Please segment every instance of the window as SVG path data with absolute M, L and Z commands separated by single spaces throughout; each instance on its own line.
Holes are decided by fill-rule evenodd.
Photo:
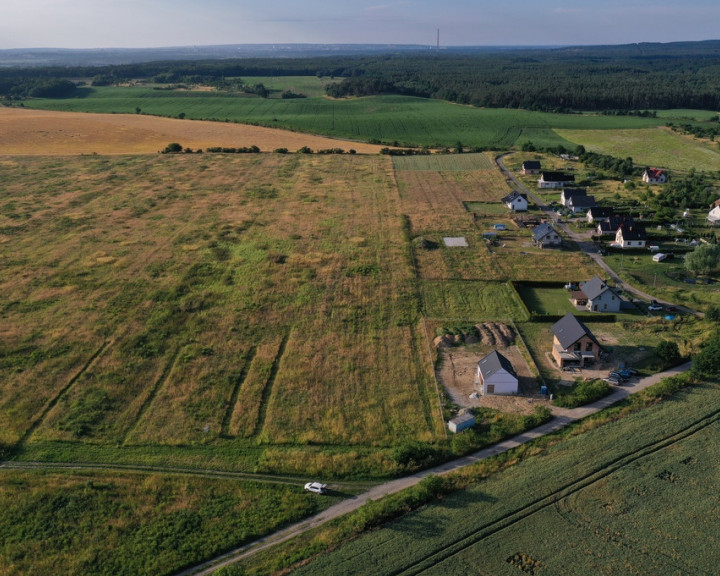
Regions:
M 587 352 L 592 352 L 593 347 L 593 343 L 591 342 L 587 342 L 585 348 Z
M 574 345 L 574 351 L 581 351 L 581 344 L 580 342 L 576 342 Z

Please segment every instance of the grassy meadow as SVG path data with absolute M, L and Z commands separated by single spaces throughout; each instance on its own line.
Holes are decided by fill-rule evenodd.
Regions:
M 237 156 L 190 156 L 40 159 L 4 159 L 1 168 L 6 185 L 0 238 L 5 248 L 0 262 L 3 272 L 2 388 L 3 442 L 6 446 L 58 443 L 119 446 L 196 445 L 212 447 L 245 442 L 269 444 L 389 445 L 404 437 L 434 441 L 442 427 L 427 402 L 432 376 L 416 326 L 419 310 L 389 159 L 381 157 Z
M 714 488 L 718 480 L 717 454 L 706 449 L 720 439 L 718 384 L 706 384 L 683 391 L 670 401 L 659 403 L 634 415 L 565 439 L 497 475 L 492 476 L 361 537 L 294 570 L 293 574 L 498 574 L 643 574 L 712 573 L 717 560 L 713 541 L 720 524 Z M 250 564 L 241 571 L 228 573 L 255 574 Z
M 0 574 L 134 575 L 141 574 L 168 574 L 257 538 L 266 531 L 298 520 L 340 499 L 338 495 L 319 500 L 296 486 L 224 479 L 160 474 L 11 470 L 3 472 L 0 484 Z

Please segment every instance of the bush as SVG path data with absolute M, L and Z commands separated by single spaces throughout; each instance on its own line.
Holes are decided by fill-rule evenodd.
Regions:
M 702 378 L 720 375 L 720 333 L 715 333 L 704 345 L 701 351 L 693 357 L 693 362 L 692 373 L 697 377 Z
M 581 380 L 575 383 L 569 391 L 566 391 L 562 388 L 555 392 L 555 397 L 553 403 L 556 407 L 573 408 L 592 403 L 610 394 L 612 390 L 608 383 L 600 380 L 592 381 Z
M 162 152 L 163 154 L 174 153 L 179 153 L 183 151 L 183 146 L 177 142 L 173 142 L 173 143 L 168 144 Z

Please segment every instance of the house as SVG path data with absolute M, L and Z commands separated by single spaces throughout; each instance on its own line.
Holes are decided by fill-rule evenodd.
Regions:
M 615 244 L 622 248 L 644 248 L 647 241 L 647 235 L 644 227 L 633 222 L 626 222 L 621 223 L 617 230 L 615 240 Z
M 595 275 L 590 281 L 580 283 L 580 290 L 586 297 L 586 302 L 585 306 L 587 310 L 595 312 L 619 312 L 621 308 L 621 299 L 617 292 L 604 281 Z
M 614 207 L 609 207 L 593 206 L 588 209 L 587 216 L 587 220 L 589 224 L 598 223 L 604 221 L 609 221 L 610 217 L 614 216 Z
M 518 377 L 510 361 L 498 351 L 493 351 L 478 362 L 475 383 L 479 386 L 482 395 L 495 394 L 499 395 L 518 394 Z
M 559 188 L 568 186 L 574 183 L 575 179 L 574 175 L 566 174 L 562 172 L 542 172 L 538 184 L 538 188 Z
M 719 222 L 720 222 L 720 204 L 719 206 L 715 206 L 708 214 L 707 219 L 710 223 L 715 224 Z
M 634 220 L 631 216 L 617 215 L 608 216 L 607 222 L 600 221 L 596 229 L 598 235 L 616 235 L 617 231 L 623 223 L 634 224 Z
M 502 203 L 506 205 L 507 208 L 513 211 L 527 211 L 528 207 L 528 203 L 527 196 L 516 191 L 514 191 L 501 199 Z
M 456 417 L 448 422 L 448 427 L 451 432 L 456 433 L 460 432 L 475 425 L 475 419 L 474 415 L 470 411 L 465 413 L 461 414 Z
M 661 184 L 667 182 L 667 176 L 663 170 L 655 168 L 646 168 L 643 174 L 642 178 L 643 182 L 651 184 Z
M 568 365 L 578 365 L 582 366 L 595 361 L 600 357 L 601 347 L 596 338 L 584 324 L 572 314 L 568 313 L 551 327 L 553 335 L 552 355 L 558 366 L 562 368 Z
M 540 248 L 555 247 L 560 247 L 562 244 L 562 238 L 550 223 L 545 222 L 535 227 L 533 234 L 533 243 Z
M 568 207 L 568 204 L 571 198 L 579 196 L 587 196 L 587 190 L 583 188 L 565 188 L 560 195 L 560 202 L 564 207 Z
M 541 163 L 538 161 L 524 161 L 522 165 L 522 174 L 526 175 L 539 174 L 541 170 Z
M 568 200 L 567 207 L 570 210 L 575 214 L 585 212 L 591 208 L 595 206 L 595 197 L 591 195 L 581 196 L 573 196 Z

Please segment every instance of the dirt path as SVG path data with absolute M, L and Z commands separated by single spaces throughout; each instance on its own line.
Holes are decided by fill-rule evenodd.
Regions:
M 415 485 L 428 476 L 446 474 L 521 445 L 537 438 L 555 431 L 571 423 L 610 406 L 632 394 L 657 383 L 664 378 L 682 373 L 690 369 L 692 363 L 688 363 L 616 388 L 610 395 L 590 405 L 573 409 L 551 408 L 554 418 L 546 424 L 467 456 L 415 474 L 379 485 L 360 495 L 343 501 L 312 517 L 197 566 L 178 573 L 177 576 L 209 575 L 220 568 L 237 562 L 271 546 L 281 543 L 334 519 L 356 510 L 369 501 L 378 499 Z

